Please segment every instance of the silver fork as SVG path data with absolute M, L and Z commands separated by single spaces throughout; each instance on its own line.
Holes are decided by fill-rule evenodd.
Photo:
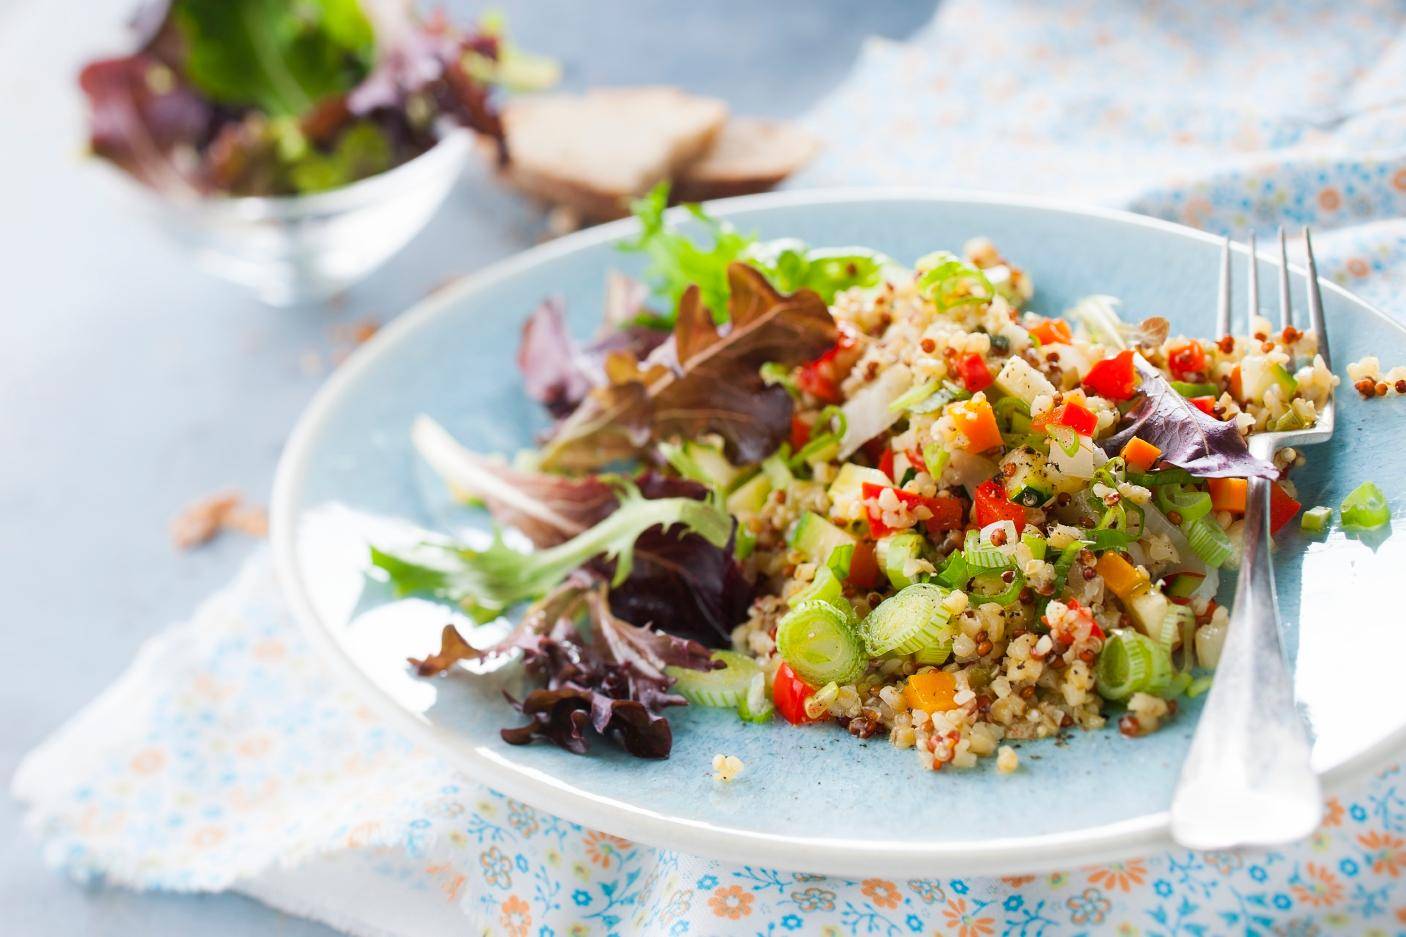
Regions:
M 1242 845 L 1275 845 L 1307 837 L 1319 824 L 1322 808 L 1320 784 L 1310 764 L 1311 746 L 1294 700 L 1293 682 L 1282 647 L 1269 539 L 1270 482 L 1250 478 L 1244 522 L 1243 556 L 1227 635 L 1208 698 L 1171 804 L 1172 837 L 1180 844 L 1195 849 L 1219 849 Z M 1334 405 L 1331 395 L 1313 428 L 1251 435 L 1248 447 L 1255 456 L 1270 461 L 1279 447 L 1327 441 L 1334 429 Z M 1307 259 L 1307 297 L 1311 326 L 1318 337 L 1318 352 L 1331 369 L 1328 339 L 1309 230 L 1302 235 Z M 1222 250 L 1217 326 L 1219 336 L 1231 334 L 1231 252 L 1228 238 Z M 1283 228 L 1279 230 L 1279 297 L 1283 327 L 1294 325 Z M 1249 243 L 1249 313 L 1258 316 L 1258 261 L 1253 235 Z

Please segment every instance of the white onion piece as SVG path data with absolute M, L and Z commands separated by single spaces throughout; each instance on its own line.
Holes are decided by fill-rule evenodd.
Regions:
M 840 447 L 839 458 L 843 460 L 898 421 L 902 414 L 891 409 L 890 404 L 909 389 L 914 381 L 911 372 L 907 365 L 894 365 L 887 369 L 873 382 L 856 393 L 842 408 L 846 421 L 846 433 Z
M 943 474 L 942 481 L 943 485 L 959 485 L 965 488 L 969 495 L 974 495 L 976 488 L 995 474 L 997 470 L 997 463 L 990 459 L 960 450 L 952 451 L 948 465 Z

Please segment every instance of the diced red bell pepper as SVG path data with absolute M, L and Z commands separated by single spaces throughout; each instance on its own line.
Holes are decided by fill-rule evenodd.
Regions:
M 1083 436 L 1092 436 L 1097 426 L 1097 417 L 1087 408 L 1077 403 L 1071 402 L 1058 405 L 1033 423 L 1033 428 L 1039 429 L 1052 425 L 1060 425 L 1070 427 Z
M 1204 375 L 1206 368 L 1206 354 L 1199 342 L 1189 341 L 1183 344 L 1175 346 L 1169 350 L 1167 356 L 1168 368 L 1176 379 L 1183 380 L 1193 375 Z
M 910 464 L 919 471 L 926 472 L 927 468 L 926 462 L 918 448 L 905 450 L 905 454 Z
M 825 372 L 827 370 L 813 362 L 801 367 L 797 374 L 797 385 L 805 392 L 828 404 L 837 404 L 842 400 L 837 382 Z
M 1272 534 L 1276 534 L 1291 521 L 1301 508 L 1301 503 L 1293 498 L 1277 483 L 1272 483 L 1270 494 L 1270 525 Z
M 974 496 L 973 516 L 978 527 L 983 527 L 1002 520 L 1011 520 L 1019 533 L 1027 522 L 1025 508 L 1009 501 L 1003 486 L 993 480 L 987 480 L 976 489 Z
M 1189 403 L 1201 411 L 1209 416 L 1216 417 L 1215 407 L 1216 397 L 1208 396 L 1189 397 Z
M 851 559 L 849 571 L 846 581 L 857 589 L 863 591 L 872 590 L 878 583 L 881 575 L 874 544 L 870 541 L 862 541 L 857 544 Z
M 878 469 L 891 479 L 897 480 L 894 473 L 894 467 L 895 455 L 891 447 L 885 446 L 878 462 Z
M 1112 357 L 1105 359 L 1094 364 L 1084 378 L 1083 384 L 1097 395 L 1113 400 L 1130 400 L 1135 390 L 1135 373 L 1132 350 L 1125 350 Z
M 1094 618 L 1091 611 L 1082 606 L 1077 600 L 1070 598 L 1066 604 L 1070 609 L 1088 620 L 1090 627 L 1092 636 L 1101 639 L 1105 638 L 1105 633 Z
M 1029 331 L 1032 337 L 1038 340 L 1041 345 L 1056 344 L 1068 344 L 1072 339 L 1072 332 L 1068 323 L 1061 319 L 1045 319 Z
M 837 342 L 818 357 L 800 368 L 797 375 L 797 383 L 800 388 L 827 403 L 838 403 L 840 399 L 839 385 L 862 353 L 857 337 L 850 327 L 842 324 L 839 328 Z
M 960 499 L 948 496 L 926 497 L 895 487 L 866 482 L 861 485 L 861 495 L 872 536 L 877 539 L 891 534 L 894 530 L 882 522 L 882 510 L 876 501 L 885 490 L 891 490 L 900 502 L 910 508 L 927 507 L 932 516 L 922 522 L 929 533 L 937 534 L 964 527 L 964 508 Z
M 991 385 L 994 379 L 984 360 L 980 355 L 973 353 L 965 356 L 958 362 L 958 371 L 965 388 L 973 394 L 983 390 Z
M 790 444 L 793 452 L 800 450 L 809 441 L 813 428 L 798 415 L 793 414 L 791 419 L 790 438 Z
M 812 722 L 805 712 L 805 701 L 814 693 L 813 689 L 799 678 L 787 663 L 783 662 L 779 665 L 773 680 L 773 700 L 779 713 L 789 722 L 796 725 Z

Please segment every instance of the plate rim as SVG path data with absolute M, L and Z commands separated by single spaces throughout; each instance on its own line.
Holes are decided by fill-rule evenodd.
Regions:
M 627 217 L 526 249 L 462 277 L 420 299 L 358 349 L 320 386 L 294 425 L 277 466 L 270 504 L 270 538 L 277 580 L 299 626 L 341 683 L 390 723 L 470 777 L 512 797 L 576 823 L 636 841 L 722 860 L 842 876 L 939 874 L 980 875 L 1038 872 L 1138 856 L 1174 848 L 1167 810 L 1075 831 L 973 842 L 914 844 L 759 833 L 669 816 L 616 799 L 581 790 L 539 769 L 516 764 L 489 746 L 473 744 L 400 705 L 367 676 L 321 622 L 303 586 L 294 548 L 294 505 L 313 438 L 335 406 L 370 365 L 447 308 L 493 284 L 582 249 L 613 241 L 638 230 L 638 221 Z M 1120 209 L 1010 193 L 918 187 L 842 187 L 793 190 L 709 201 L 709 212 L 721 218 L 774 208 L 871 202 L 911 201 L 1033 209 L 1157 230 L 1213 245 L 1226 239 L 1189 226 Z M 1405 723 L 1395 732 L 1320 775 L 1326 794 L 1378 771 L 1406 746 Z M 1320 275 L 1319 287 L 1339 295 L 1406 336 L 1406 326 L 1366 300 Z M 1248 255 L 1247 245 L 1231 241 L 1233 252 Z M 677 221 L 687 217 L 683 208 L 668 212 Z M 1304 267 L 1291 263 L 1290 269 L 1306 278 Z

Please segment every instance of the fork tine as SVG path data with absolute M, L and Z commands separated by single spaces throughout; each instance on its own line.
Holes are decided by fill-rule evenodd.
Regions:
M 1217 338 L 1231 334 L 1231 311 L 1230 307 L 1231 299 L 1231 269 L 1230 240 L 1228 236 L 1223 239 L 1217 313 Z
M 1306 256 L 1307 274 L 1307 298 L 1310 316 L 1310 324 L 1317 338 L 1318 353 L 1322 356 L 1325 366 L 1331 369 L 1331 360 L 1322 300 L 1309 229 L 1306 225 L 1303 231 L 1303 239 Z
M 1289 277 L 1284 228 L 1281 224 L 1278 230 L 1279 246 L 1279 295 L 1281 314 L 1281 327 L 1289 327 L 1293 325 L 1293 316 L 1292 305 L 1289 288 Z
M 1255 234 L 1251 231 L 1248 237 L 1249 256 L 1247 289 L 1249 321 L 1252 322 L 1259 314 L 1258 279 L 1258 265 L 1257 246 Z

